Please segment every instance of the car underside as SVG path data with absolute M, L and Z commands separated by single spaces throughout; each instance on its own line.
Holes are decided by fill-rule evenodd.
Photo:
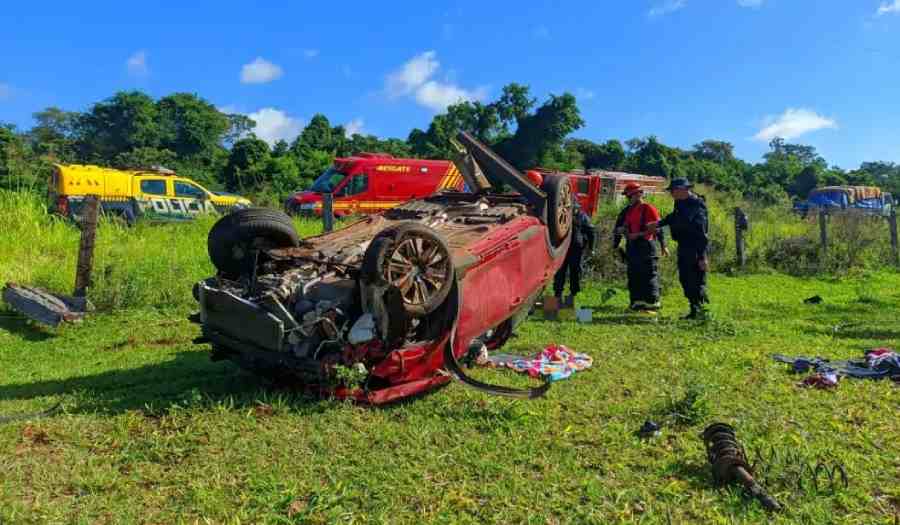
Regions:
M 548 385 L 524 391 L 483 384 L 466 376 L 457 363 L 477 336 L 493 349 L 503 344 L 517 323 L 524 319 L 545 285 L 561 265 L 571 237 L 571 192 L 566 182 L 549 178 L 540 190 L 477 141 L 463 132 L 458 138 L 465 146 L 465 157 L 458 161 L 474 193 L 446 192 L 406 203 L 381 214 L 369 216 L 342 229 L 302 240 L 297 239 L 289 219 L 272 210 L 244 209 L 220 220 L 210 232 L 210 255 L 219 273 L 195 285 L 203 334 L 198 342 L 211 344 L 213 359 L 229 359 L 248 370 L 271 378 L 294 383 L 316 393 L 378 404 L 423 392 L 458 378 L 465 383 L 501 395 L 532 397 L 543 394 Z M 493 189 L 503 183 L 520 192 L 502 194 Z

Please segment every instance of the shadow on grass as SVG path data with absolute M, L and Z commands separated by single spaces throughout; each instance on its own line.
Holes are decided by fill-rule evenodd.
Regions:
M 54 333 L 48 329 L 31 321 L 17 313 L 11 310 L 0 310 L 0 330 L 4 330 L 17 335 L 30 342 L 40 342 L 55 337 Z
M 27 400 L 51 396 L 68 396 L 74 398 L 74 406 L 64 399 L 68 413 L 96 413 L 115 414 L 130 410 L 163 409 L 182 402 L 189 395 L 199 394 L 214 402 L 220 399 L 231 398 L 237 406 L 254 406 L 260 390 L 273 389 L 270 382 L 247 373 L 240 373 L 236 367 L 230 363 L 210 361 L 208 352 L 186 351 L 177 354 L 171 361 L 129 369 L 113 370 L 92 375 L 59 379 L 43 380 L 27 383 L 0 385 L 0 400 Z M 297 402 L 305 404 L 298 396 Z
M 855 326 L 835 330 L 834 327 L 828 328 L 818 328 L 803 330 L 807 333 L 813 335 L 826 335 L 838 339 L 869 340 L 896 340 L 900 339 L 900 329 L 893 329 L 882 327 L 863 327 Z
M 684 481 L 688 483 L 693 491 L 698 491 L 713 488 L 712 474 L 708 465 L 699 463 L 687 462 L 679 460 L 669 464 L 666 469 L 667 475 Z
M 321 413 L 339 404 L 324 397 L 307 394 L 301 386 L 289 382 L 272 380 L 243 371 L 229 362 L 211 362 L 208 353 L 199 351 L 185 351 L 177 354 L 172 361 L 129 369 L 114 370 L 92 375 L 54 380 L 45 380 L 26 383 L 0 385 L 0 401 L 37 399 L 52 396 L 68 396 L 70 400 L 62 400 L 68 413 L 85 414 L 116 414 L 131 410 L 142 410 L 149 413 L 156 413 L 180 404 L 196 402 L 197 395 L 206 405 L 226 400 L 235 408 L 258 407 L 261 397 L 284 396 L 292 408 L 308 413 Z M 433 394 L 448 385 L 440 387 L 372 408 L 386 409 L 405 406 Z

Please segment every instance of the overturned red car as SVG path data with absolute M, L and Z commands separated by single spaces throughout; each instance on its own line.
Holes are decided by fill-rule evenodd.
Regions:
M 563 261 L 571 238 L 573 217 L 573 190 L 564 176 L 546 176 L 540 188 L 467 133 L 460 133 L 457 138 L 461 153 L 456 162 L 471 192 L 445 191 L 423 199 L 412 200 L 380 214 L 369 216 L 340 230 L 300 240 L 289 219 L 275 210 L 245 209 L 222 218 L 209 233 L 209 254 L 218 274 L 195 285 L 202 335 L 196 342 L 212 346 L 212 359 L 229 359 L 244 368 L 265 376 L 295 382 L 320 393 L 379 405 L 445 384 L 454 376 L 469 385 L 500 395 L 529 398 L 543 394 L 548 385 L 524 391 L 484 384 L 465 376 L 458 363 L 474 338 L 488 334 L 487 347 L 500 347 L 527 313 Z

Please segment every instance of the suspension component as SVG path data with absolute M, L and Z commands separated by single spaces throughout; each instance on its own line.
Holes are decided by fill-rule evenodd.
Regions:
M 724 423 L 714 423 L 706 428 L 702 436 L 706 446 L 707 455 L 716 483 L 722 485 L 736 482 L 741 484 L 754 498 L 758 499 L 767 511 L 778 511 L 782 509 L 781 505 L 764 490 L 753 478 L 752 469 L 747 460 L 743 446 L 737 441 L 734 428 Z

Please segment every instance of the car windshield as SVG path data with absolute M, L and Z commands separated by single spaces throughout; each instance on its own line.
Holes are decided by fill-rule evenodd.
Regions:
M 310 188 L 311 191 L 319 193 L 326 193 L 333 192 L 334 188 L 346 177 L 346 175 L 332 167 L 327 170 L 317 178 Z

